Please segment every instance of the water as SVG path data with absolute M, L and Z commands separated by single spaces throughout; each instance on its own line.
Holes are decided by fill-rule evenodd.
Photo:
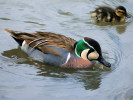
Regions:
M 0 100 L 64 100 L 126 100 L 133 100 L 133 89 L 132 85 L 133 81 L 133 61 L 132 63 L 133 55 L 133 47 L 132 45 L 133 41 L 132 36 L 133 38 L 133 22 L 131 21 L 123 24 L 113 25 L 97 25 L 90 16 L 90 12 L 94 10 L 97 5 L 109 5 L 113 7 L 115 6 L 122 5 L 126 7 L 129 14 L 133 15 L 132 7 L 133 1 L 131 0 L 50 0 L 1 0 L 0 3 L 0 61 Z M 73 38 L 77 40 L 81 39 L 86 36 L 96 39 L 100 44 L 102 48 L 104 57 L 112 64 L 112 68 L 110 69 L 97 68 L 102 65 L 97 63 L 94 65 L 94 69 L 68 69 L 52 66 L 47 65 L 43 63 L 33 61 L 23 52 L 15 41 L 7 34 L 1 29 L 6 28 L 15 30 L 28 32 L 41 31 L 47 31 L 65 35 Z

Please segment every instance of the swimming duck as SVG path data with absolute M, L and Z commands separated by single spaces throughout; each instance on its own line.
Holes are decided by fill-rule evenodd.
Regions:
M 116 7 L 116 9 L 111 8 L 106 6 L 101 6 L 97 8 L 96 9 L 96 10 L 92 12 L 92 17 L 95 17 L 97 22 L 125 22 L 126 17 L 129 18 L 131 17 L 128 15 L 125 7 L 121 6 Z
M 90 61 L 95 60 L 97 60 L 98 61 L 107 67 L 111 67 L 111 64 L 106 61 L 105 60 L 102 55 L 101 50 L 101 48 L 98 42 L 93 39 L 86 37 L 85 37 L 81 40 L 77 41 L 69 37 L 62 35 L 49 32 L 42 32 L 38 31 L 34 33 L 29 33 L 16 31 L 5 29 L 3 30 L 7 32 L 8 32 L 17 42 L 21 47 L 32 59 L 46 63 L 51 65 L 64 67 L 67 68 L 87 68 L 91 67 L 93 63 Z

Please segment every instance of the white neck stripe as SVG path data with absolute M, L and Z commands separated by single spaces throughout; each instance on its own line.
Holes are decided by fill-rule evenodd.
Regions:
M 25 39 L 22 44 L 22 47 L 24 47 L 25 43 L 26 45 Z
M 83 39 L 83 40 L 85 43 L 96 51 L 93 46 L 92 46 L 89 44 Z
M 70 54 L 69 52 L 65 63 L 66 64 L 70 58 Z

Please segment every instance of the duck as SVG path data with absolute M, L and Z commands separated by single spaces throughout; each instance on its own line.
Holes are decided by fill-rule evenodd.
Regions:
M 6 29 L 4 29 L 19 45 L 23 51 L 27 53 L 31 59 L 38 61 L 43 62 L 46 64 L 48 64 L 54 66 L 59 66 L 63 68 L 88 68 L 92 67 L 93 63 L 94 60 L 98 61 L 102 64 L 107 67 L 111 67 L 111 64 L 108 62 L 103 58 L 101 49 L 100 45 L 97 41 L 93 39 L 88 37 L 84 37 L 84 38 L 78 41 L 75 40 L 69 37 L 67 37 L 63 35 L 50 32 L 45 32 L 37 31 L 33 33 L 30 33 L 17 31 Z
M 96 18 L 96 22 L 125 22 L 126 18 L 130 18 L 131 17 L 127 12 L 125 7 L 121 6 L 116 7 L 115 9 L 107 6 L 99 6 L 99 7 L 95 9 L 96 10 L 91 12 L 91 17 Z

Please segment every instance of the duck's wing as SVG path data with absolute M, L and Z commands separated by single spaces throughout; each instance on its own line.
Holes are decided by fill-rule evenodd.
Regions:
M 74 51 L 74 45 L 76 42 L 77 41 L 69 37 L 67 37 L 63 35 L 53 33 L 49 32 L 42 32 L 38 31 L 34 33 L 30 33 L 24 32 L 16 31 L 5 29 L 3 30 L 7 32 L 20 44 L 21 47 L 24 40 L 26 43 L 27 44 L 31 47 L 33 48 L 31 49 L 37 49 L 45 53 L 52 53 L 56 55 L 57 55 L 61 54 L 56 50 L 53 49 L 53 47 L 58 48 L 66 49 L 70 52 Z

